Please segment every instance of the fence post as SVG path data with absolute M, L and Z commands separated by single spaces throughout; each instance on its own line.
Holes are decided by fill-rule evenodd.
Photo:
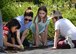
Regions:
M 2 20 L 1 9 L 0 11 L 0 47 L 3 47 L 3 27 Z

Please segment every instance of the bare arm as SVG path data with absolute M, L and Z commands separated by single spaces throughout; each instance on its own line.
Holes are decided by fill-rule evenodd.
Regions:
M 57 30 L 55 31 L 54 40 L 54 48 L 57 48 L 57 44 L 59 35 L 59 30 Z
M 20 49 L 24 49 L 23 45 L 20 38 L 20 30 L 17 30 L 17 40 L 20 46 Z
M 47 25 L 44 32 L 46 33 L 44 33 L 47 37 L 48 31 L 48 27 Z
M 27 35 L 28 31 L 28 29 L 26 29 L 23 33 L 21 39 L 22 44 Z
M 20 46 L 13 44 L 12 44 L 8 42 L 7 41 L 7 36 L 5 36 L 4 35 L 3 40 L 5 46 L 16 47 L 18 48 Z
M 35 27 L 36 33 L 35 32 L 36 36 L 39 36 L 38 32 L 39 34 L 38 25 L 39 24 L 35 23 Z
M 20 39 L 20 30 L 17 30 L 17 40 L 20 46 L 21 44 L 22 46 L 22 43 Z
M 34 38 L 36 39 L 34 40 L 36 45 L 36 47 L 38 47 L 40 42 L 39 37 L 39 35 L 38 24 L 35 24 L 35 32 L 36 30 Z

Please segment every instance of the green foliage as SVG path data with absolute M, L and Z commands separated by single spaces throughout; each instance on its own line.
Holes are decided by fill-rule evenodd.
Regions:
M 53 39 L 54 33 L 54 25 L 51 19 L 48 27 L 48 38 L 49 38 Z
M 8 21 L 12 18 L 15 18 L 16 16 L 23 15 L 23 14 L 27 7 L 30 7 L 28 6 L 32 7 L 32 9 L 34 13 L 34 18 L 36 16 L 38 8 L 40 8 L 38 6 L 33 4 L 33 2 L 25 2 L 27 1 L 21 2 L 24 0 L 1 0 L 0 3 L 0 9 L 2 10 L 3 20 L 4 21 Z M 41 1 L 40 5 L 45 5 L 46 6 L 48 11 L 48 14 L 49 16 L 52 10 L 56 10 L 57 9 L 61 11 L 64 18 L 68 18 L 70 21 L 71 19 L 71 21 L 76 27 L 76 20 L 75 22 L 76 18 L 76 15 L 75 17 L 76 13 L 76 9 L 70 6 L 71 4 L 71 0 L 39 0 L 40 3 Z M 54 34 L 54 25 L 51 19 L 50 22 L 48 29 L 48 36 L 53 38 Z M 28 36 L 30 36 L 27 38 L 31 38 L 31 33 L 32 35 L 31 31 Z M 33 1 L 34 1 L 35 0 L 33 0 Z M 17 1 L 19 2 L 16 2 Z
M 13 2 L 6 4 L 2 9 L 3 21 L 7 21 L 20 15 L 23 15 L 24 12 L 27 7 L 33 5 L 32 3 L 28 4 L 28 2 Z

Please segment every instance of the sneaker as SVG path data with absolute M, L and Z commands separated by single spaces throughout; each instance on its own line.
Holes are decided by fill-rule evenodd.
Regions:
M 70 48 L 74 48 L 74 43 L 73 43 L 71 38 L 67 36 L 66 39 L 66 43 L 68 43 L 70 47 Z

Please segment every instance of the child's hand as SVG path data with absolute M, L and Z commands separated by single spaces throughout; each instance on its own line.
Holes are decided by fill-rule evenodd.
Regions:
M 56 47 L 52 47 L 51 50 L 56 50 L 57 48 Z
M 21 46 L 17 45 L 14 45 L 15 48 L 19 48 L 20 50 Z
M 20 45 L 20 49 L 22 49 L 23 51 L 24 47 L 23 45 L 22 45 Z

